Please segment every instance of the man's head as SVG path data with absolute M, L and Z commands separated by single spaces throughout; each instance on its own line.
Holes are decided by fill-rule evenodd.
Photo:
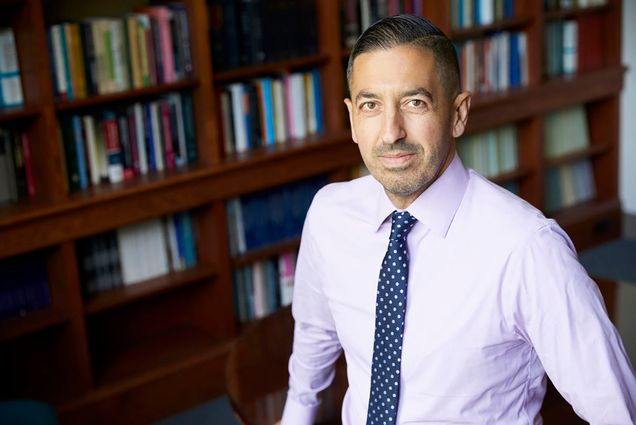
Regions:
M 353 64 L 356 58 L 361 54 L 380 49 L 384 50 L 403 45 L 411 45 L 430 50 L 434 54 L 436 67 L 442 83 L 447 91 L 449 97 L 453 98 L 460 92 L 460 77 L 459 66 L 455 49 L 452 43 L 441 30 L 429 21 L 423 18 L 411 15 L 397 15 L 380 20 L 366 30 L 357 41 L 353 48 L 349 58 L 346 76 L 350 90 Z
M 345 99 L 351 123 L 353 140 L 357 143 L 364 161 L 371 174 L 383 185 L 387 194 L 396 207 L 405 208 L 433 183 L 450 163 L 454 155 L 454 139 L 463 133 L 470 104 L 470 93 L 459 93 L 459 77 L 455 53 L 451 43 L 440 30 L 422 18 L 401 15 L 383 19 L 365 31 L 354 47 L 349 62 L 348 77 L 351 99 Z

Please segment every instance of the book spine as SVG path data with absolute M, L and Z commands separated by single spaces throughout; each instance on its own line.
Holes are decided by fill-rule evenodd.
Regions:
M 108 160 L 108 175 L 110 183 L 117 183 L 123 181 L 124 177 L 124 172 L 122 156 L 122 148 L 118 132 L 117 120 L 115 114 L 109 111 L 104 111 L 103 124 L 106 146 L 106 152 Z
M 0 30 L 0 107 L 12 107 L 21 106 L 24 102 L 21 83 L 20 70 L 14 34 L 11 29 Z

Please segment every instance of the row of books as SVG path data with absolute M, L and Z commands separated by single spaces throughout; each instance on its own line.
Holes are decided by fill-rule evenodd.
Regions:
M 586 115 L 586 110 L 582 104 L 572 107 L 555 111 L 545 116 L 543 122 L 543 154 L 545 158 L 556 158 L 575 151 L 587 148 L 590 144 L 589 134 Z
M 603 16 L 596 14 L 582 15 L 576 19 L 548 21 L 545 28 L 545 46 L 544 50 L 545 58 L 545 72 L 548 77 L 556 77 L 562 75 L 570 75 L 580 72 L 590 71 L 602 68 L 604 64 L 603 37 L 605 37 Z
M 22 106 L 24 101 L 23 97 L 19 63 L 14 33 L 12 28 L 0 28 L 0 109 Z
M 257 262 L 234 270 L 234 299 L 236 316 L 241 322 L 245 322 L 263 317 L 292 302 L 296 256 L 296 252 L 290 252 L 268 260 Z
M 184 79 L 192 75 L 192 63 L 187 12 L 182 3 L 171 3 L 166 6 L 137 7 L 135 11 L 120 18 L 100 17 L 88 18 L 79 22 L 65 22 L 53 25 L 47 29 L 54 92 L 58 100 L 63 101 L 83 98 L 88 96 L 116 92 Z
M 284 75 L 276 78 L 268 77 L 259 78 L 249 82 L 237 82 L 224 87 L 221 93 L 221 106 L 224 134 L 224 145 L 226 154 L 237 152 L 244 152 L 255 147 L 282 143 L 291 139 L 300 139 L 322 131 L 324 126 L 323 117 L 320 77 L 318 69 L 305 72 L 298 72 Z
M 228 200 L 226 205 L 228 220 L 228 234 L 231 254 L 236 255 L 268 245 L 300 236 L 306 214 L 316 192 L 327 183 L 327 178 L 320 176 L 257 192 Z
M 596 195 L 594 176 L 590 159 L 585 159 L 549 168 L 545 173 L 544 190 L 545 197 L 544 202 L 545 210 L 552 211 L 572 206 L 593 199 Z
M 32 197 L 35 193 L 35 183 L 33 173 L 33 169 L 28 138 L 26 133 L 13 129 L 0 129 L 0 203 L 14 202 L 21 198 Z
M 216 70 L 225 70 L 250 65 L 283 60 L 296 57 L 312 55 L 317 51 L 316 0 L 208 0 L 210 35 L 214 66 Z
M 343 0 L 341 3 L 342 42 L 344 47 L 349 48 L 353 47 L 359 35 L 373 23 L 387 16 L 391 16 L 403 13 L 422 15 L 421 6 L 423 2 L 416 0 Z
M 459 155 L 466 166 L 475 170 L 486 177 L 491 178 L 516 169 L 518 165 L 518 146 L 516 126 L 512 125 L 506 126 L 484 132 L 479 134 L 463 137 L 457 141 L 457 148 Z
M 19 316 L 48 307 L 51 303 L 51 296 L 48 282 L 46 256 L 38 252 L 0 260 L 0 319 L 4 319 Z
M 515 0 L 454 0 L 450 2 L 451 14 L 451 27 L 455 29 L 469 28 L 475 26 L 481 26 L 493 24 L 494 22 L 514 17 L 515 13 Z
M 463 89 L 476 93 L 486 93 L 506 90 L 517 87 L 528 85 L 528 67 L 527 34 L 523 32 L 509 32 L 505 31 L 485 38 L 469 40 L 465 42 L 456 44 L 458 52 Z
M 82 286 L 85 295 L 90 296 L 125 285 L 130 285 L 166 274 L 172 271 L 178 271 L 193 267 L 197 264 L 195 232 L 190 212 L 182 212 L 160 219 L 155 219 L 119 228 L 115 230 L 77 241 L 76 246 Z
M 119 109 L 106 109 L 94 114 L 80 115 L 65 115 L 60 118 L 59 123 L 63 139 L 68 186 L 71 191 L 85 189 L 90 185 L 96 185 L 102 182 L 116 183 L 152 172 L 181 167 L 197 160 L 197 153 L 192 101 L 190 93 L 169 93 L 159 99 L 143 103 L 137 102 Z
M 576 8 L 585 8 L 605 5 L 607 2 L 607 0 L 544 0 L 545 10 L 560 10 Z

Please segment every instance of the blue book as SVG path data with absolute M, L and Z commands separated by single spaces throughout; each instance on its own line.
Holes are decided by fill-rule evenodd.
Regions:
M 83 135 L 81 117 L 73 114 L 72 119 L 73 132 L 74 134 L 73 141 L 75 145 L 75 151 L 77 158 L 79 177 L 79 181 L 81 189 L 86 189 L 89 185 L 89 181 L 86 161 L 85 144 Z
M 188 268 L 194 267 L 197 263 L 196 252 L 196 248 L 195 237 L 193 229 L 192 218 L 190 212 L 182 212 L 178 214 L 180 216 L 180 220 L 184 242 L 184 257 L 185 267 Z
M 185 239 L 184 230 L 181 224 L 183 217 L 179 214 L 174 214 L 170 219 L 172 220 L 175 228 L 176 237 L 177 241 L 177 249 L 179 257 L 180 262 L 185 265 L 185 250 L 186 252 L 185 243 Z
M 243 291 L 245 296 L 244 300 L 244 304 L 245 314 L 248 321 L 254 318 L 254 297 L 253 290 L 252 275 L 253 275 L 251 266 L 246 266 L 243 270 Z
M 514 0 L 504 0 L 504 17 L 506 18 L 510 18 L 514 17 L 514 12 L 515 14 L 514 7 Z
M 64 74 L 67 84 L 67 100 L 74 100 L 74 94 L 73 90 L 69 58 L 70 53 L 68 49 L 68 41 L 66 37 L 66 33 L 65 29 L 68 24 L 62 24 L 58 26 L 60 34 L 61 43 L 63 60 L 64 68 Z
M 267 300 L 268 312 L 270 313 L 276 311 L 280 306 L 280 296 L 278 292 L 279 286 L 279 279 L 277 266 L 278 262 L 277 258 L 273 258 L 265 262 L 266 280 Z
M 48 307 L 51 303 L 51 298 L 47 274 L 46 259 L 40 252 L 21 256 L 0 260 L 0 320 Z
M 509 47 L 510 63 L 509 70 L 510 74 L 509 77 L 510 87 L 519 87 L 521 84 L 521 64 L 519 46 L 519 34 L 515 32 L 510 33 L 509 42 L 510 43 Z
M 151 108 L 149 103 L 143 104 L 144 114 L 145 143 L 146 151 L 147 155 L 148 167 L 150 171 L 157 171 L 155 155 L 153 134 L 152 129 L 152 113 Z
M 323 131 L 324 127 L 323 108 L 322 104 L 320 76 L 318 69 L 313 69 L 311 72 L 311 76 L 313 81 L 313 85 L 315 106 L 316 118 L 317 132 Z
M 272 90 L 272 79 L 268 77 L 259 79 L 259 83 L 261 87 L 263 102 L 262 106 L 263 110 L 265 130 L 265 144 L 270 145 L 274 144 L 276 140 L 275 128 L 274 105 Z

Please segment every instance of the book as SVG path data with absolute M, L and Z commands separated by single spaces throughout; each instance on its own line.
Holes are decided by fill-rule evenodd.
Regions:
M 20 73 L 20 69 L 14 33 L 11 28 L 4 28 L 0 30 L 0 108 L 23 106 L 24 101 Z

